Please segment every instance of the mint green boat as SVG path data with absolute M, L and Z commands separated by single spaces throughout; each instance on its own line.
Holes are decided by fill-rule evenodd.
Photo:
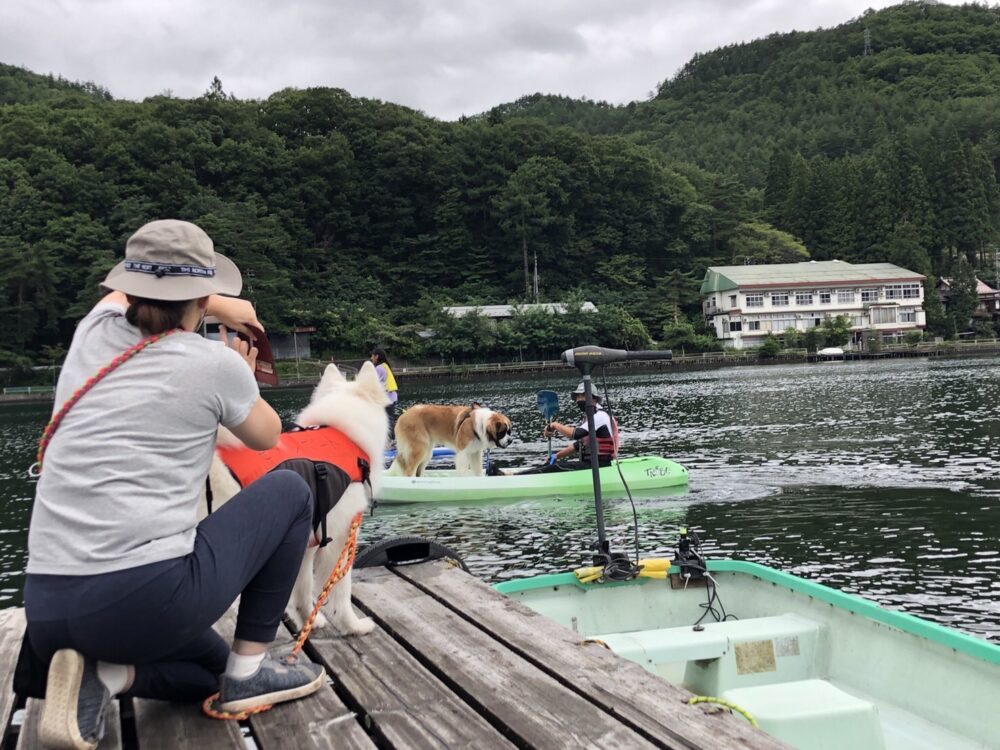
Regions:
M 886 610 L 869 601 L 758 564 L 728 560 L 708 561 L 708 576 L 685 578 L 667 560 L 650 560 L 642 576 L 626 582 L 600 582 L 601 568 L 496 583 L 497 590 L 580 634 L 582 639 L 594 639 L 671 683 L 728 703 L 733 710 L 753 718 L 764 731 L 800 750 L 962 750 L 1000 748 L 1000 646 L 903 613 Z
M 592 473 L 589 469 L 542 474 L 487 476 L 457 476 L 453 470 L 430 470 L 419 477 L 383 476 L 376 493 L 376 500 L 383 504 L 442 502 L 458 502 L 523 499 L 539 499 L 553 497 L 584 497 L 593 495 Z M 631 492 L 685 488 L 688 481 L 688 470 L 679 463 L 661 457 L 645 456 L 619 460 L 621 471 Z M 616 465 L 600 468 L 600 480 L 603 493 L 610 497 L 625 497 L 625 488 Z

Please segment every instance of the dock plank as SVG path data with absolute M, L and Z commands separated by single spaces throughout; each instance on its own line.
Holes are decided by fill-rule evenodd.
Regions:
M 204 716 L 199 703 L 175 703 L 154 700 L 136 699 L 133 701 L 138 745 L 141 750 L 175 750 L 179 748 L 246 749 L 238 722 L 211 720 Z
M 14 668 L 19 654 L 26 622 L 23 609 L 0 609 L 0 744 L 10 724 L 17 700 L 13 692 L 12 685 Z
M 279 704 L 269 711 L 251 717 L 250 722 L 254 738 L 261 750 L 279 750 L 285 748 L 328 750 L 373 750 L 376 746 L 361 727 L 354 712 L 349 710 L 328 685 L 318 692 L 300 700 Z
M 29 699 L 26 704 L 24 719 L 19 732 L 16 746 L 17 750 L 36 750 L 41 747 L 38 736 L 38 731 L 42 708 L 44 701 L 37 699 Z M 98 746 L 97 750 L 122 750 L 122 737 L 119 704 L 113 700 L 108 710 L 106 734 Z
M 647 748 L 656 746 L 560 683 L 534 665 L 504 647 L 490 635 L 461 617 L 404 579 L 384 568 L 366 570 L 356 577 L 352 587 L 356 602 L 413 653 L 419 653 L 435 673 L 496 726 L 504 727 L 517 745 L 538 747 L 598 747 Z
M 377 735 L 389 746 L 399 748 L 509 748 L 514 746 L 471 707 L 462 701 L 381 628 L 377 628 L 364 637 L 335 637 L 326 630 L 315 630 L 309 641 L 312 650 L 363 713 Z
M 705 709 L 685 704 L 691 694 L 652 675 L 640 666 L 618 656 L 596 644 L 582 644 L 580 636 L 485 585 L 469 586 L 468 574 L 442 562 L 394 568 L 396 575 L 422 588 L 454 611 L 472 616 L 479 627 L 575 689 L 657 742 L 672 746 L 696 748 L 743 748 L 747 750 L 776 750 L 787 746 L 727 712 L 706 713 Z

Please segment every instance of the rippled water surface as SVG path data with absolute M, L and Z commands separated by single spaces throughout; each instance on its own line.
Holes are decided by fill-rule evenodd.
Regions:
M 1000 359 L 796 365 L 608 378 L 613 408 L 622 426 L 624 453 L 660 453 L 686 464 L 690 471 L 690 492 L 681 496 L 636 498 L 643 555 L 669 554 L 680 525 L 699 529 L 708 554 L 755 560 L 992 639 L 1000 637 Z M 367 541 L 408 532 L 433 537 L 459 550 L 475 574 L 492 581 L 579 566 L 595 536 L 593 504 L 576 499 L 470 505 L 400 506 L 379 509 L 362 527 Z M 23 476 L 50 408 L 41 404 L 0 407 L 0 607 L 19 604 L 32 488 Z M 569 374 L 549 381 L 466 382 L 404 387 L 403 401 L 467 403 L 474 399 L 506 412 L 515 421 L 516 442 L 501 455 L 505 463 L 534 462 L 546 453 L 534 393 L 541 387 L 568 392 L 577 380 Z M 627 500 L 608 503 L 609 533 L 617 549 L 631 543 L 632 513 Z M 308 398 L 308 391 L 283 391 L 270 398 L 285 416 L 293 416 Z M 566 420 L 577 417 L 564 397 Z

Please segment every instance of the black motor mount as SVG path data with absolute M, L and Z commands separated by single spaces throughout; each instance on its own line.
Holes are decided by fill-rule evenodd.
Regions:
M 706 572 L 706 562 L 699 549 L 700 540 L 695 532 L 688 533 L 687 528 L 680 528 L 680 535 L 672 564 L 680 569 L 680 577 L 689 581 L 696 581 L 702 579 Z

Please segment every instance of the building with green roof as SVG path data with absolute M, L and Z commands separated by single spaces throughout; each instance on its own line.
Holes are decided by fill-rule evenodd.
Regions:
M 923 308 L 923 275 L 889 263 L 855 264 L 834 260 L 764 265 L 714 266 L 707 269 L 701 288 L 705 318 L 720 340 L 730 347 L 741 348 L 757 346 L 768 333 L 780 334 L 790 328 L 803 331 L 821 324 L 825 318 L 846 315 L 851 320 L 852 338 L 848 346 L 860 346 L 866 330 L 873 331 L 887 341 L 898 341 L 907 330 L 922 329 L 926 323 Z

